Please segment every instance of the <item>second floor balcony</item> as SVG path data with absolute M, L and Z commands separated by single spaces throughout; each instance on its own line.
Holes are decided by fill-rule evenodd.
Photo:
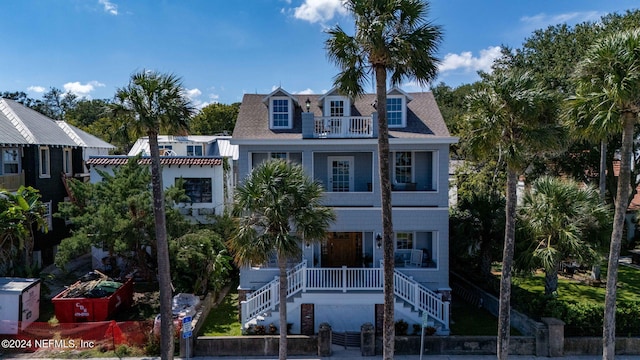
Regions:
M 314 138 L 318 139 L 327 138 L 373 138 L 377 137 L 377 125 L 375 116 L 354 116 L 332 117 L 317 117 L 310 113 L 303 113 L 303 138 Z

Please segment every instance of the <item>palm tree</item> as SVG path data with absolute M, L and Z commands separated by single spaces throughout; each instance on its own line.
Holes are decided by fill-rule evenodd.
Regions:
M 15 193 L 4 189 L 0 190 L 0 265 L 0 274 L 4 276 L 13 275 L 18 271 L 27 276 L 33 276 L 33 268 L 30 261 L 33 254 L 34 238 L 34 231 L 39 228 L 47 231 L 46 212 L 45 206 L 40 200 L 41 196 L 35 188 L 21 186 Z M 20 258 L 19 252 L 22 252 L 22 261 L 14 262 L 15 258 Z M 17 268 L 19 263 L 21 267 Z
M 172 313 L 172 293 L 164 202 L 164 197 L 158 145 L 158 135 L 162 130 L 174 134 L 185 130 L 194 110 L 186 94 L 180 78 L 172 74 L 164 74 L 153 71 L 143 70 L 132 75 L 129 84 L 122 88 L 117 89 L 112 109 L 117 116 L 124 116 L 128 118 L 131 127 L 136 133 L 148 135 L 149 140 L 151 164 L 153 205 L 157 251 L 158 277 L 160 292 L 161 335 L 161 358 L 165 360 L 173 358 L 174 348 L 174 339 Z
M 557 102 L 552 93 L 537 85 L 536 81 L 530 73 L 515 71 L 498 71 L 484 80 L 484 88 L 467 97 L 470 110 L 468 121 L 470 130 L 465 136 L 465 142 L 471 158 L 484 159 L 498 158 L 500 163 L 505 164 L 507 173 L 505 219 L 505 233 L 503 250 L 498 329 L 497 354 L 499 359 L 507 359 L 509 343 L 510 317 L 511 275 L 515 244 L 516 192 L 518 175 L 523 173 L 528 162 L 528 158 L 534 154 L 539 155 L 544 151 L 560 147 L 560 143 L 562 131 L 555 124 L 555 118 Z
M 552 295 L 557 291 L 558 281 L 558 273 L 562 259 L 570 256 L 581 264 L 592 264 L 599 261 L 598 240 L 605 236 L 610 227 L 611 210 L 600 201 L 599 195 L 594 187 L 582 187 L 576 182 L 572 180 L 563 180 L 551 177 L 543 177 L 534 182 L 530 191 L 525 194 L 522 201 L 522 205 L 519 209 L 519 215 L 526 233 L 530 237 L 532 250 L 528 255 L 534 258 L 536 264 L 541 264 L 545 272 L 545 295 Z
M 622 141 L 620 170 L 615 201 L 615 211 L 610 243 L 606 289 L 603 335 L 603 359 L 613 359 L 615 355 L 615 333 L 616 289 L 618 267 L 625 216 L 630 198 L 630 182 L 631 160 L 634 135 L 634 126 L 637 122 L 640 112 L 640 29 L 634 29 L 617 33 L 599 40 L 589 49 L 584 58 L 578 65 L 574 78 L 576 85 L 576 95 L 568 100 L 570 117 L 576 119 L 575 126 L 594 133 L 615 134 L 622 133 Z
M 330 37 L 325 43 L 329 59 L 339 67 L 340 71 L 335 78 L 335 84 L 340 91 L 349 96 L 356 97 L 364 94 L 364 86 L 372 76 L 375 80 L 378 118 L 378 155 L 381 192 L 383 239 L 384 295 L 383 359 L 392 359 L 394 351 L 394 253 L 389 156 L 389 147 L 386 99 L 388 74 L 392 85 L 399 85 L 404 79 L 414 79 L 421 85 L 426 85 L 436 76 L 438 60 L 433 56 L 442 38 L 441 28 L 427 21 L 428 3 L 418 0 L 348 0 L 343 3 L 355 19 L 355 36 L 350 36 L 338 25 L 327 31 Z
M 287 319 L 286 315 L 287 295 L 287 262 L 300 254 L 301 241 L 319 241 L 325 237 L 325 232 L 331 222 L 335 220 L 335 215 L 331 209 L 321 206 L 323 186 L 309 179 L 302 167 L 283 160 L 275 159 L 263 163 L 253 170 L 240 186 L 235 189 L 234 213 L 238 216 L 239 223 L 235 233 L 228 242 L 237 265 L 244 266 L 265 263 L 275 254 L 277 258 L 279 273 L 279 324 L 280 328 L 279 351 L 279 359 L 287 359 Z

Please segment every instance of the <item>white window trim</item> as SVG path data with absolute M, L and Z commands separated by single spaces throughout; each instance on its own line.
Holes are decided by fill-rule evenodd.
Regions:
M 324 100 L 324 116 L 326 117 L 330 117 L 331 115 L 331 101 L 343 101 L 344 108 L 344 112 L 343 117 L 350 117 L 351 115 L 350 110 L 351 112 L 351 105 L 350 100 L 348 97 L 340 96 L 327 96 Z
M 38 150 L 39 164 L 38 162 L 39 170 L 39 177 L 42 178 L 50 178 L 51 176 L 50 150 L 49 147 L 45 146 L 40 146 Z M 45 173 L 42 172 L 43 166 L 43 160 L 46 161 L 47 168 L 47 172 Z M 46 159 L 42 159 L 42 153 L 44 149 L 46 152 Z
M 432 192 L 438 192 L 440 188 L 439 183 L 439 151 L 435 150 L 436 151 L 431 151 L 432 159 L 432 178 L 433 190 L 429 190 Z M 448 187 L 447 190 L 445 191 L 448 191 Z
M 401 109 L 402 114 L 401 117 L 401 124 L 399 125 L 394 125 L 388 124 L 388 110 L 387 113 L 387 123 L 389 128 L 402 128 L 406 127 L 407 109 L 407 100 L 405 96 L 399 95 L 388 95 L 387 98 L 387 104 L 389 100 L 390 99 L 394 98 L 398 98 L 402 100 Z
M 70 148 L 64 148 L 63 151 L 63 170 L 65 174 L 71 176 L 73 173 L 73 168 L 72 149 Z
M 0 151 L 0 175 L 15 175 L 20 174 L 22 170 L 21 167 L 22 166 L 21 161 L 22 161 L 21 156 L 21 150 L 20 148 L 12 147 L 8 147 L 6 148 L 1 148 Z M 15 150 L 16 152 L 17 158 L 15 162 L 11 161 L 12 162 L 5 162 L 4 156 L 4 152 L 8 150 Z M 5 164 L 17 164 L 17 172 L 15 173 L 6 173 L 4 168 Z
M 270 129 L 293 129 L 293 102 L 291 98 L 284 96 L 274 96 L 269 99 L 269 111 Z M 274 100 L 286 100 L 288 105 L 288 126 L 275 126 L 274 123 L 274 111 L 273 113 L 274 105 Z

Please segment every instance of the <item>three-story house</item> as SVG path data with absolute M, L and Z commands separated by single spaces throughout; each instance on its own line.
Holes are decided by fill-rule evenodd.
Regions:
M 327 322 L 335 329 L 344 331 L 359 330 L 363 323 L 370 322 L 380 327 L 382 320 L 383 294 L 382 290 L 381 201 L 377 151 L 378 130 L 375 94 L 368 94 L 354 99 L 343 96 L 335 89 L 320 95 L 293 95 L 280 88 L 269 94 L 245 94 L 231 141 L 239 146 L 238 168 L 240 182 L 254 167 L 269 158 L 282 158 L 302 165 L 310 177 L 324 185 L 324 205 L 334 208 L 337 219 L 320 243 L 301 243 L 301 258 L 293 259 L 289 277 L 289 292 L 288 321 L 292 323 L 292 331 L 306 334 L 316 332 L 320 323 Z M 449 311 L 448 176 L 449 146 L 458 140 L 450 135 L 431 92 L 408 93 L 394 87 L 387 93 L 387 112 L 389 133 L 395 258 L 396 318 L 419 324 L 425 312 L 443 334 L 449 330 Z M 241 268 L 240 281 L 241 317 L 244 325 L 259 321 L 277 322 L 277 265 L 273 262 Z

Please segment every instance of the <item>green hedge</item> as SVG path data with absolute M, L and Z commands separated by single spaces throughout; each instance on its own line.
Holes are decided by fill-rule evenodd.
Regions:
M 598 302 L 590 301 L 560 300 L 554 297 L 549 297 L 540 292 L 530 291 L 513 284 L 511 304 L 515 309 L 538 321 L 543 317 L 552 317 L 557 318 L 565 322 L 565 336 L 602 336 L 604 305 Z M 616 335 L 621 337 L 630 336 L 640 336 L 640 300 L 624 300 L 618 299 L 616 309 Z M 457 269 L 464 277 L 493 295 L 499 297 L 500 282 L 499 277 L 487 278 L 480 278 L 477 273 L 466 272 L 462 269 Z
M 526 291 L 520 288 L 513 288 L 513 306 L 518 310 L 537 320 L 543 317 L 552 317 L 557 318 L 565 322 L 565 336 L 602 336 L 604 305 L 599 303 L 562 300 L 552 298 L 536 293 Z M 618 300 L 616 310 L 616 335 L 621 336 L 640 336 L 640 301 L 628 301 Z

